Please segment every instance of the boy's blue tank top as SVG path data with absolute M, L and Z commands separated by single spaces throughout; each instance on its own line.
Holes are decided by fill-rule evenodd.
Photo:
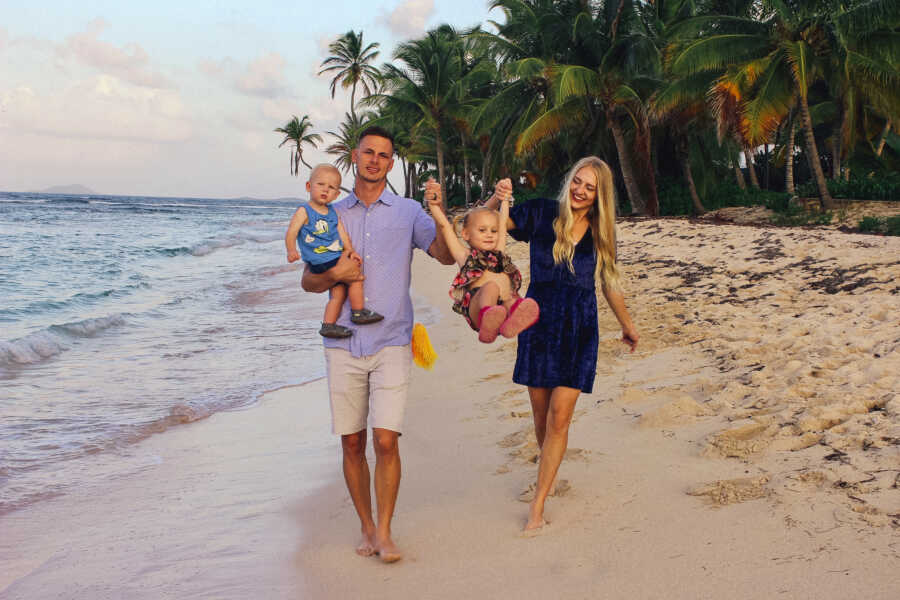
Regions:
M 298 235 L 298 242 L 302 259 L 309 264 L 321 264 L 339 258 L 343 249 L 338 229 L 338 216 L 334 208 L 329 205 L 327 214 L 323 215 L 314 210 L 309 204 L 305 202 L 302 206 L 307 214 L 307 223 L 302 226 Z

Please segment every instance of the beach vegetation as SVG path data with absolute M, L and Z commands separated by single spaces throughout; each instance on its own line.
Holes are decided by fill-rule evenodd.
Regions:
M 303 158 L 303 146 L 309 145 L 315 148 L 324 140 L 320 134 L 312 132 L 313 125 L 306 114 L 300 119 L 295 115 L 284 126 L 274 129 L 275 132 L 283 134 L 283 139 L 279 145 L 281 147 L 288 143 L 292 144 L 290 161 L 291 175 L 297 176 L 299 171 L 299 164 L 302 162 L 310 171 L 312 168 Z
M 333 77 L 330 84 L 331 95 L 333 99 L 339 82 L 343 89 L 351 88 L 350 113 L 352 120 L 357 121 L 356 111 L 356 90 L 360 85 L 366 97 L 378 92 L 381 80 L 381 72 L 372 64 L 379 55 L 378 49 L 380 45 L 376 43 L 364 44 L 362 30 L 358 33 L 351 30 L 342 35 L 329 45 L 329 50 L 332 54 L 325 59 L 321 64 L 319 75 L 327 74 Z
M 553 198 L 568 167 L 583 155 L 603 156 L 615 173 L 620 214 L 699 214 L 727 206 L 753 204 L 772 207 L 783 221 L 822 220 L 825 213 L 836 209 L 835 198 L 897 199 L 900 144 L 895 125 L 900 119 L 900 6 L 895 0 L 558 0 L 491 0 L 487 5 L 501 17 L 464 31 L 443 25 L 398 45 L 390 62 L 376 69 L 377 44 L 363 44 L 363 33 L 348 32 L 335 41 L 321 74 L 332 75 L 332 93 L 337 84 L 351 88 L 351 106 L 330 147 L 344 169 L 354 131 L 364 124 L 377 124 L 397 135 L 396 151 L 403 170 L 405 195 L 412 196 L 430 173 L 440 181 L 448 206 L 469 206 L 487 197 L 498 178 L 511 177 L 518 198 L 542 194 Z M 805 216 L 787 200 L 796 197 L 817 198 L 823 211 Z M 364 97 L 356 103 L 356 84 L 363 85 Z

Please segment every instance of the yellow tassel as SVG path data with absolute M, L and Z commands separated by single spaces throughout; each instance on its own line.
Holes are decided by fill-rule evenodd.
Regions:
M 421 323 L 416 323 L 413 328 L 411 345 L 414 363 L 419 366 L 427 370 L 431 370 L 436 360 L 437 355 L 430 341 L 426 328 Z

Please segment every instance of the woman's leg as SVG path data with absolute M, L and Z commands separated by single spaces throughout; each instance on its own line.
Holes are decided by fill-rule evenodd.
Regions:
M 537 443 L 540 449 L 543 445 L 547 421 L 547 415 L 549 408 L 552 388 L 528 387 L 528 390 L 532 408 L 535 432 Z
M 545 502 L 567 448 L 569 427 L 580 390 L 561 386 L 551 389 L 542 440 L 538 437 L 541 448 L 535 497 L 530 506 L 528 521 L 525 527 L 526 531 L 542 527 L 545 522 L 543 516 Z M 535 411 L 536 435 L 538 431 L 537 420 L 539 415 Z

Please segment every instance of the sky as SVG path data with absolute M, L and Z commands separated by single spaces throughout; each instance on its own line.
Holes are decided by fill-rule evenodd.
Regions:
M 38 191 L 52 186 L 80 184 L 100 194 L 220 198 L 245 197 L 268 198 L 305 196 L 306 169 L 302 165 L 299 178 L 289 175 L 290 144 L 277 148 L 283 137 L 272 130 L 306 114 L 328 146 L 350 104 L 350 95 L 339 87 L 332 100 L 328 75 L 317 75 L 330 43 L 348 30 L 363 31 L 364 43 L 380 43 L 377 66 L 389 61 L 395 46 L 445 22 L 462 29 L 502 17 L 498 11 L 488 12 L 488 0 L 273 1 L 191 0 L 140 2 L 133 1 L 0 0 L 0 177 L 0 191 Z M 303 157 L 311 164 L 334 161 L 330 155 L 307 146 Z M 391 180 L 401 180 L 399 162 Z

